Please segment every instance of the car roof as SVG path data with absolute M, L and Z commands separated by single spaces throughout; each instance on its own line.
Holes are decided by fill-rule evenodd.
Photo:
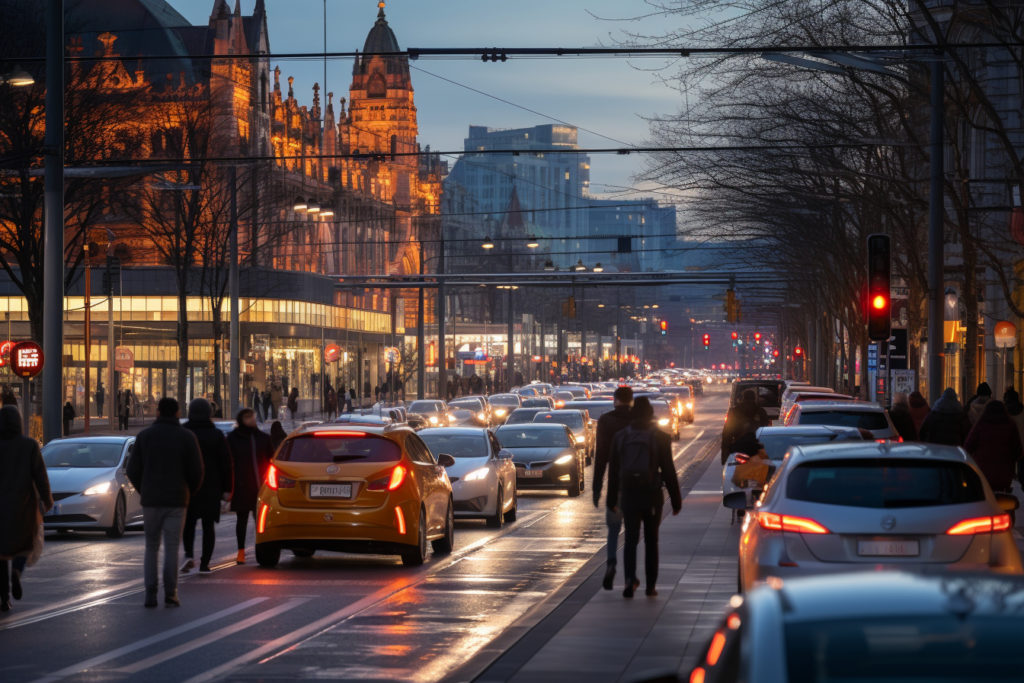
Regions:
M 559 423 L 539 423 L 531 422 L 529 423 L 523 423 L 508 425 L 502 425 L 496 429 L 500 430 L 505 429 L 522 429 L 526 428 L 531 429 L 563 430 L 567 427 Z
M 583 413 L 583 410 L 579 409 L 569 408 L 564 408 L 560 409 L 556 409 L 541 411 L 542 413 L 547 414 L 553 415 L 574 414 L 578 415 Z
M 422 429 L 418 432 L 420 435 L 429 434 L 473 435 L 483 435 L 488 431 L 484 428 L 458 426 L 456 427 L 434 427 Z
M 793 446 L 791 453 L 791 459 L 794 463 L 812 461 L 842 459 L 888 458 L 932 460 L 941 460 L 949 462 L 968 462 L 968 455 L 959 447 L 917 442 L 905 443 L 879 442 L 866 440 L 858 442 L 847 442 Z
M 850 400 L 837 400 L 835 401 L 818 401 L 803 403 L 797 403 L 798 409 L 804 412 L 824 412 L 839 409 L 847 411 L 868 412 L 881 412 L 885 410 L 879 403 Z
M 611 397 L 597 397 L 593 397 L 589 399 L 578 399 L 566 402 L 564 409 L 570 409 L 579 406 L 585 407 L 591 405 L 606 405 L 614 403 Z
M 84 442 L 107 443 L 123 443 L 128 440 L 134 439 L 135 435 L 105 435 L 85 436 L 81 436 L 65 437 L 49 442 L 52 443 L 56 442 L 61 443 Z
M 844 435 L 848 434 L 860 436 L 860 429 L 853 427 L 847 427 L 824 425 L 795 425 L 791 426 L 772 426 L 762 427 L 757 430 L 758 439 L 763 436 L 790 435 L 796 436 L 835 435 Z

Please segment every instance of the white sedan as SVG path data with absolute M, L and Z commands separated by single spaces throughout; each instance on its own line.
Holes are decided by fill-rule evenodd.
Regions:
M 517 514 L 516 470 L 510 452 L 502 449 L 491 431 L 482 428 L 462 427 L 440 427 L 421 430 L 419 435 L 435 455 L 446 454 L 453 456 L 456 463 L 446 468 L 452 487 L 456 517 L 469 518 L 485 518 L 489 527 L 500 528 L 506 521 L 515 521 Z

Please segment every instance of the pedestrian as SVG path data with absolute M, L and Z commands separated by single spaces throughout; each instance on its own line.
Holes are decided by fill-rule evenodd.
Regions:
M 962 446 L 970 429 L 967 418 L 957 398 L 955 390 L 947 387 L 933 405 L 919 432 L 919 439 L 924 442 L 956 446 Z
M 178 549 L 181 544 L 186 511 L 192 496 L 198 492 L 203 481 L 203 462 L 196 436 L 179 423 L 179 404 L 174 398 L 164 397 L 158 402 L 158 416 L 152 425 L 141 431 L 136 438 L 134 452 L 127 465 L 128 478 L 141 496 L 145 537 L 144 578 L 146 607 L 157 607 L 158 579 L 157 566 L 159 550 L 162 539 L 164 550 L 163 575 L 164 600 L 167 607 L 181 606 L 177 591 L 178 569 Z
M 910 410 L 908 394 L 902 393 L 895 393 L 893 396 L 892 405 L 890 409 L 889 414 L 898 434 L 903 441 L 916 441 L 918 437 Z
M 5 385 L 0 393 L 0 406 L 17 406 L 17 399 L 13 391 L 9 385 Z
M 726 419 L 722 434 L 721 445 L 721 458 L 724 465 L 730 453 L 733 445 L 738 439 L 747 434 L 754 434 L 759 427 L 770 426 L 771 422 L 766 412 L 757 402 L 757 395 L 753 389 L 748 389 L 743 392 L 740 402 L 729 410 Z
M 975 395 L 968 399 L 964 407 L 969 422 L 972 426 L 977 423 L 984 411 L 986 404 L 992 400 L 992 390 L 990 386 L 987 382 L 981 382 L 978 386 Z
M 105 390 L 101 382 L 95 393 L 95 400 L 97 408 L 97 415 L 103 415 L 103 410 L 105 399 Z M 109 429 L 109 422 L 108 427 Z
M 71 402 L 67 401 L 64 406 L 62 411 L 63 427 L 63 433 L 65 437 L 71 434 L 72 425 L 76 415 L 74 408 Z
M 914 391 L 909 395 L 908 400 L 909 408 L 914 424 L 915 432 L 920 440 L 920 434 L 923 423 L 931 409 L 926 400 L 919 391 Z
M 22 435 L 22 416 L 16 406 L 4 405 L 0 410 L 0 612 L 11 611 L 11 597 L 19 601 L 23 595 L 21 577 L 30 558 L 37 558 L 42 549 L 42 516 L 53 504 L 46 467 L 37 441 Z
M 284 394 L 281 385 L 275 382 L 271 387 L 270 393 L 271 411 L 272 409 L 271 415 L 266 418 L 269 419 L 278 419 L 280 415 L 280 411 Z
M 118 413 L 119 415 L 119 429 L 123 431 L 127 430 L 129 426 L 129 420 L 131 413 L 131 407 L 132 403 L 130 390 L 125 390 L 119 393 Z
M 328 420 L 333 419 L 337 411 L 337 395 L 332 386 L 328 383 L 325 395 L 325 412 Z
M 624 566 L 626 584 L 623 596 L 630 599 L 639 585 L 636 568 L 636 555 L 642 527 L 645 551 L 646 596 L 657 596 L 656 585 L 658 573 L 658 532 L 664 503 L 663 486 L 668 489 L 674 516 L 680 512 L 682 503 L 681 493 L 671 451 L 671 436 L 655 427 L 653 407 L 645 396 L 635 400 L 630 425 L 618 432 L 613 441 L 609 463 L 609 478 L 606 506 L 621 513 L 625 529 Z
M 1017 427 L 1019 433 L 1024 441 L 1024 405 L 1021 401 L 1018 392 L 1012 387 L 1008 387 L 1004 393 L 1003 401 L 1006 407 L 1008 414 Z
M 299 393 L 297 387 L 292 387 L 287 400 L 287 405 L 292 421 L 294 422 L 298 414 L 298 403 Z
M 270 433 L 271 444 L 273 452 L 275 453 L 280 445 L 286 439 L 287 435 L 280 421 L 275 420 L 271 426 Z
M 273 405 L 270 390 L 265 390 L 262 396 L 262 421 L 268 421 L 266 420 L 276 419 L 277 416 L 273 414 Z
M 227 437 L 233 462 L 234 481 L 231 508 L 236 514 L 237 563 L 242 565 L 246 563 L 245 549 L 248 520 L 251 515 L 255 523 L 259 489 L 266 477 L 273 452 L 271 437 L 258 429 L 254 412 L 250 409 L 241 409 L 236 418 L 237 425 Z
M 186 514 L 183 537 L 185 560 L 181 570 L 183 574 L 189 572 L 195 567 L 194 556 L 195 535 L 197 522 L 201 522 L 203 536 L 199 567 L 201 573 L 211 572 L 210 565 L 215 545 L 216 524 L 220 521 L 221 501 L 230 501 L 233 483 L 232 460 L 225 435 L 212 423 L 212 405 L 203 398 L 197 398 L 190 402 L 188 409 L 188 420 L 183 427 L 195 435 L 203 462 L 204 477 L 198 491 L 190 499 Z
M 994 492 L 1012 492 L 1012 485 L 1018 462 L 1022 457 L 1022 442 L 1016 426 L 1008 414 L 1004 402 L 997 400 L 987 400 L 985 404 L 985 409 L 968 435 L 963 447 L 975 460 Z
M 353 409 L 353 405 L 357 397 L 355 388 L 354 386 L 349 389 L 349 399 L 347 403 L 347 411 L 352 413 Z
M 592 487 L 593 501 L 595 508 L 599 506 L 601 492 L 615 435 L 629 425 L 632 419 L 633 390 L 629 387 L 618 387 L 613 394 L 613 410 L 605 413 L 600 417 L 597 423 L 594 468 Z M 621 510 L 606 506 L 607 543 L 606 548 L 607 555 L 605 576 L 602 585 L 606 591 L 613 588 L 617 564 L 617 551 L 618 539 L 622 526 Z

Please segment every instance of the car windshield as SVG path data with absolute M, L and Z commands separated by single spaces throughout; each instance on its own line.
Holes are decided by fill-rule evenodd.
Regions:
M 490 397 L 489 401 L 492 405 L 509 406 L 519 406 L 519 401 L 517 397 L 510 395 L 499 395 Z
M 770 460 L 782 460 L 787 452 L 794 446 L 826 443 L 834 441 L 838 436 L 834 433 L 830 433 L 807 435 L 809 434 L 800 435 L 780 433 L 763 435 L 757 438 L 764 446 Z
M 585 402 L 587 403 L 577 402 L 567 403 L 565 407 L 584 410 L 588 411 L 591 418 L 596 419 L 602 415 L 615 409 L 613 401 L 598 401 L 596 402 Z
M 522 407 L 526 408 L 528 407 L 547 408 L 551 408 L 551 402 L 546 398 L 537 397 L 535 398 L 528 398 L 523 400 Z
M 1024 670 L 1024 651 L 1018 644 L 1021 622 L 1020 615 L 968 616 L 949 614 L 938 616 L 885 616 L 850 619 L 788 623 L 785 627 L 786 663 L 789 683 L 932 681 L 939 682 L 966 681 L 1019 681 Z
M 46 467 L 53 468 L 113 468 L 119 464 L 124 444 L 118 443 L 68 442 L 53 441 L 43 448 L 42 454 Z
M 734 396 L 733 405 L 738 404 L 742 399 L 743 393 L 748 389 L 753 390 L 757 397 L 757 402 L 760 407 L 780 407 L 780 393 L 778 384 L 772 384 L 740 384 L 736 389 Z
M 569 427 L 575 431 L 583 429 L 583 416 L 579 413 L 554 413 L 548 412 L 537 414 L 534 418 L 534 422 L 541 423 L 563 424 Z
M 885 430 L 889 426 L 884 414 L 879 411 L 852 411 L 838 409 L 834 410 L 808 411 L 800 412 L 798 424 L 803 425 L 825 425 L 860 428 L 870 430 Z
M 538 448 L 567 447 L 571 445 L 564 430 L 560 429 L 533 428 L 525 427 L 513 428 L 503 427 L 497 430 L 496 435 L 503 448 Z
M 541 409 L 519 409 L 512 412 L 507 419 L 506 424 L 517 424 L 533 422 L 534 416 L 543 410 Z
M 434 455 L 448 454 L 458 458 L 474 458 L 487 457 L 489 453 L 488 440 L 481 434 L 453 434 L 421 432 L 420 436 Z
M 652 401 L 651 405 L 654 411 L 655 416 L 660 417 L 670 417 L 672 413 L 670 405 L 666 402 L 662 401 Z
M 280 461 L 309 463 L 378 462 L 397 462 L 402 454 L 397 444 L 391 440 L 371 435 L 348 436 L 338 435 L 319 435 L 309 434 L 286 440 L 275 458 Z
M 413 401 L 408 408 L 409 413 L 428 414 L 440 412 L 441 408 L 440 404 L 435 401 Z
M 963 504 L 985 500 L 985 491 L 979 476 L 967 465 L 955 462 L 907 459 L 846 459 L 840 460 L 809 462 L 794 468 L 787 478 L 786 494 L 789 499 L 825 504 L 867 508 L 904 508 Z
M 457 399 L 451 401 L 448 403 L 449 407 L 456 407 L 463 408 L 475 411 L 483 410 L 483 404 L 481 400 L 477 399 Z

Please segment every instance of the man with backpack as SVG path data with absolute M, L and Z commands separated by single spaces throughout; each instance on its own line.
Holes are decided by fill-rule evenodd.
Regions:
M 668 489 L 674 516 L 680 512 L 682 503 L 680 488 L 671 453 L 671 437 L 657 428 L 653 423 L 654 411 L 647 397 L 640 397 L 634 402 L 632 423 L 616 434 L 612 446 L 609 464 L 609 480 L 606 504 L 610 511 L 621 511 L 625 530 L 624 562 L 626 585 L 623 596 L 631 599 L 639 585 L 636 568 L 636 554 L 642 526 L 645 548 L 646 596 L 657 596 L 655 587 L 658 573 L 658 532 L 664 504 L 663 486 Z
M 594 507 L 598 507 L 606 470 L 607 470 L 614 437 L 629 425 L 632 419 L 633 390 L 629 386 L 617 388 L 613 395 L 614 408 L 600 417 L 597 424 L 592 492 Z M 612 590 L 616 571 L 618 537 L 622 527 L 622 513 L 608 506 L 606 510 L 607 540 L 607 564 L 603 584 L 604 590 Z

